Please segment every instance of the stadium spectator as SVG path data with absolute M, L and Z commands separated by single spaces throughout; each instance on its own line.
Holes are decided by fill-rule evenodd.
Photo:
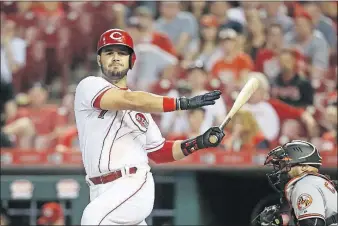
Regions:
M 267 29 L 267 40 L 265 48 L 259 49 L 256 56 L 255 65 L 255 71 L 261 72 L 266 75 L 269 80 L 270 84 L 277 77 L 280 72 L 280 68 L 279 61 L 278 57 L 283 47 L 283 31 L 281 25 L 277 24 L 270 24 L 268 28 Z
M 314 29 L 311 16 L 307 12 L 302 11 L 296 15 L 295 22 L 295 29 L 285 35 L 285 40 L 287 47 L 293 48 L 298 51 L 304 60 L 301 63 L 305 65 L 305 69 L 299 68 L 299 70 L 304 71 L 304 74 L 310 74 L 314 88 L 318 88 L 318 81 L 324 77 L 324 74 L 328 68 L 329 64 L 329 47 L 322 33 L 318 30 Z
M 245 46 L 244 48 L 246 53 L 255 61 L 256 59 L 257 54 L 258 50 L 265 47 L 266 41 L 265 28 L 263 22 L 262 22 L 260 17 L 259 12 L 257 9 L 253 9 L 248 12 L 247 17 L 247 33 Z
M 13 74 L 19 71 L 25 65 L 26 61 L 26 41 L 16 35 L 16 23 L 13 21 L 5 18 L 2 13 L 1 24 L 1 79 L 8 83 L 13 83 Z
M 325 2 L 320 2 L 320 5 L 321 9 L 325 16 L 329 17 L 333 22 L 333 23 L 336 33 L 338 32 L 337 26 L 338 12 L 338 3 L 334 1 L 330 2 L 331 1 L 323 1 Z
M 74 92 L 71 92 L 64 96 L 61 106 L 58 110 L 58 123 L 57 123 L 60 131 L 59 136 L 55 139 L 57 139 L 57 143 L 55 149 L 59 152 L 63 152 L 71 150 L 78 149 L 79 147 L 78 138 L 78 134 L 76 126 L 75 115 L 73 114 L 74 108 Z
M 311 16 L 312 22 L 315 28 L 323 34 L 330 47 L 331 53 L 336 52 L 337 52 L 337 33 L 336 33 L 334 25 L 331 19 L 325 16 L 320 8 L 319 2 L 311 1 L 303 1 L 305 2 L 301 2 L 306 12 Z
M 61 225 L 65 225 L 65 220 L 63 210 L 60 204 L 55 202 L 48 202 L 43 205 L 41 209 L 41 215 L 36 223 L 41 226 L 54 225 L 52 226 Z
M 242 83 L 247 77 L 248 72 L 253 69 L 253 64 L 252 60 L 249 55 L 236 51 L 237 32 L 232 29 L 224 29 L 226 30 L 221 30 L 219 34 L 220 44 L 224 54 L 222 58 L 215 62 L 214 66 L 212 67 L 211 74 L 214 77 L 219 78 L 226 87 L 226 92 L 229 96 L 234 91 L 238 90 Z
M 0 145 L 2 147 L 10 147 L 13 145 L 10 139 L 9 134 L 4 133 L 3 131 L 3 127 L 6 123 L 6 119 L 9 118 L 14 117 L 12 116 L 16 114 L 16 105 L 14 100 L 14 96 L 12 84 L 6 82 L 1 79 L 0 86 L 0 126 L 1 130 Z
M 325 119 L 328 123 L 327 124 L 327 131 L 322 135 L 321 148 L 321 149 L 326 150 L 337 150 L 337 105 L 337 101 L 328 105 L 326 108 L 325 115 Z
M 147 91 L 151 90 L 152 85 L 159 81 L 161 77 L 164 78 L 172 79 L 173 75 L 174 69 L 178 62 L 177 58 L 171 54 L 163 50 L 156 45 L 149 43 L 143 43 L 140 29 L 142 25 L 140 23 L 139 19 L 135 17 L 129 18 L 129 24 L 127 30 L 133 38 L 134 42 L 134 50 L 136 54 L 137 58 L 132 70 L 129 71 L 127 76 L 129 88 L 134 89 L 137 87 L 138 90 Z
M 262 4 L 266 14 L 266 16 L 264 20 L 266 25 L 268 26 L 272 23 L 275 23 L 280 24 L 283 29 L 283 33 L 285 33 L 291 31 L 294 26 L 294 24 L 293 19 L 286 15 L 285 10 L 285 6 L 284 8 L 283 2 L 278 1 L 272 2 L 273 1 L 269 2 L 267 1 L 263 3 Z
M 183 132 L 176 132 L 178 133 L 171 132 L 167 135 L 167 139 L 182 139 L 182 140 L 191 138 L 199 134 L 200 134 L 201 129 L 206 112 L 205 108 L 197 108 L 199 109 L 194 109 L 190 111 L 187 112 L 187 130 Z
M 210 13 L 215 16 L 216 16 L 218 24 L 219 24 L 221 29 L 224 28 L 230 28 L 235 29 L 231 26 L 235 26 L 240 22 L 235 21 L 230 18 L 229 19 L 228 11 L 231 7 L 232 6 L 228 3 L 230 2 L 222 1 L 212 1 L 214 2 L 210 2 L 209 9 Z
M 127 8 L 124 4 L 120 3 L 114 3 L 112 6 L 112 13 L 114 17 L 114 24 L 116 28 L 125 29 L 125 28 L 127 25 L 126 23 L 127 17 L 128 12 L 127 14 L 128 9 Z
M 165 33 L 170 39 L 176 48 L 176 52 L 183 57 L 195 47 L 198 40 L 198 24 L 196 18 L 189 12 L 181 11 L 181 2 L 169 1 L 171 2 L 160 2 L 160 9 L 159 7 L 160 16 L 155 23 L 155 30 Z
M 192 63 L 192 60 L 202 61 L 205 65 L 209 60 L 212 54 L 216 51 L 217 47 L 217 42 L 218 24 L 217 20 L 215 16 L 208 14 L 210 15 L 205 15 L 201 18 L 200 23 L 200 42 L 197 49 L 194 51 L 190 52 L 190 53 L 186 58 L 185 65 L 183 65 L 183 67 L 187 66 Z
M 188 11 L 190 11 L 198 21 L 199 20 L 206 14 L 207 14 L 207 1 L 190 1 L 188 7 Z
M 43 85 L 39 84 L 35 84 L 28 90 L 28 98 L 29 102 L 28 106 L 19 108 L 15 117 L 12 121 L 19 119 L 26 118 L 30 119 L 34 126 L 34 138 L 31 145 L 27 145 L 39 150 L 41 150 L 55 146 L 55 140 L 58 136 L 60 131 L 57 125 L 57 120 L 50 120 L 57 118 L 57 106 L 53 105 L 47 103 L 49 97 L 49 93 L 47 89 Z
M 142 43 L 150 43 L 155 45 L 159 47 L 163 50 L 173 55 L 174 57 L 177 54 L 172 42 L 166 34 L 158 32 L 154 30 L 154 21 L 152 12 L 146 7 L 142 6 L 141 6 L 137 8 L 136 8 L 134 14 L 135 12 L 135 16 L 138 18 L 140 25 L 140 34 L 142 38 Z
M 254 72 L 249 74 L 249 78 L 253 77 L 257 78 L 260 82 L 260 87 L 252 96 L 249 100 L 248 103 L 243 106 L 243 108 L 251 112 L 254 116 L 260 128 L 266 139 L 270 142 L 272 146 L 277 141 L 279 134 L 280 129 L 283 122 L 288 119 L 296 119 L 300 121 L 305 124 L 308 135 L 312 137 L 318 135 L 318 130 L 316 122 L 313 118 L 310 113 L 302 109 L 293 107 L 280 101 L 276 99 L 271 99 L 269 94 L 270 90 L 270 85 L 264 74 Z
M 278 141 L 279 145 L 286 144 L 284 143 L 289 142 L 293 140 L 306 140 L 306 138 L 302 135 L 305 133 L 303 133 L 301 125 L 299 121 L 294 119 L 288 119 L 286 120 L 285 120 L 281 127 L 281 132 L 280 137 Z
M 229 131 L 222 142 L 222 146 L 227 150 L 231 150 L 236 152 L 241 151 L 248 151 L 256 149 L 265 149 L 269 148 L 269 142 L 265 139 L 264 135 L 260 131 L 260 129 L 254 117 L 251 112 L 244 110 L 239 110 L 232 120 Z
M 0 146 L 5 148 L 14 147 L 18 144 L 18 147 L 25 149 L 33 147 L 31 145 L 32 138 L 34 135 L 34 127 L 31 120 L 27 117 L 21 118 L 17 120 L 13 120 L 17 112 L 17 106 L 12 85 L 8 83 L 1 80 L 0 87 L 0 111 L 1 119 L 0 117 L 1 139 Z
M 281 72 L 276 79 L 272 87 L 271 92 L 272 97 L 277 98 L 290 105 L 298 107 L 305 107 L 313 105 L 314 91 L 309 80 L 305 77 L 299 75 L 296 71 L 296 62 L 297 60 L 294 51 L 286 49 L 284 49 L 281 53 L 279 57 L 280 61 Z
M 191 92 L 189 96 L 200 95 L 207 92 L 205 88 L 207 83 L 208 75 L 203 66 L 202 62 L 195 62 L 186 70 L 187 78 L 187 82 L 191 88 Z M 221 96 L 220 101 L 217 101 L 213 107 L 205 106 L 205 116 L 203 120 L 202 124 L 200 128 L 200 132 L 204 132 L 211 126 L 220 124 L 226 114 L 226 109 L 223 98 Z M 184 112 L 180 112 L 175 114 L 175 112 L 171 112 L 163 115 L 161 122 L 161 127 L 162 131 L 167 132 L 171 131 L 174 132 L 186 131 L 188 127 L 187 122 L 187 116 Z M 174 97 L 180 96 L 178 90 L 172 90 L 167 94 Z M 181 117 L 177 117 L 178 113 Z

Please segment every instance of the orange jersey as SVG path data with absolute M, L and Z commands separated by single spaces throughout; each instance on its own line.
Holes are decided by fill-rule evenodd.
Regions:
M 239 81 L 240 79 L 240 74 L 242 70 L 253 70 L 254 66 L 253 62 L 251 58 L 248 54 L 243 53 L 239 53 L 233 60 L 229 62 L 224 61 L 224 59 L 222 59 L 216 62 L 211 71 L 212 75 L 213 76 L 219 78 L 224 82 L 224 81 L 229 82 L 234 80 Z

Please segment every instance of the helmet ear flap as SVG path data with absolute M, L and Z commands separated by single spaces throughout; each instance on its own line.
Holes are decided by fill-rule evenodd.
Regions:
M 136 60 L 136 56 L 134 52 L 132 53 L 131 54 L 129 60 L 129 68 L 132 69 Z

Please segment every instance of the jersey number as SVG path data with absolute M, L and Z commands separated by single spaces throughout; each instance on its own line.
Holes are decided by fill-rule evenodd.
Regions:
M 335 192 L 335 188 L 332 186 L 333 185 L 328 182 L 326 182 L 325 181 L 324 186 L 328 189 L 334 194 Z
M 99 115 L 98 118 L 103 119 L 104 119 L 104 115 L 109 111 L 107 110 L 102 110 Z

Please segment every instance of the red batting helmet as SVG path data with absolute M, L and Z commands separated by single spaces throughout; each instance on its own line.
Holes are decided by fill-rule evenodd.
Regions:
M 135 56 L 134 49 L 133 40 L 131 36 L 125 31 L 120 29 L 111 29 L 106 31 L 101 35 L 97 45 L 97 54 L 99 54 L 102 48 L 106 46 L 115 45 L 120 45 L 128 47 L 128 48 L 131 52 L 130 62 L 129 66 L 131 70 L 133 66 L 136 59 L 136 54 Z

